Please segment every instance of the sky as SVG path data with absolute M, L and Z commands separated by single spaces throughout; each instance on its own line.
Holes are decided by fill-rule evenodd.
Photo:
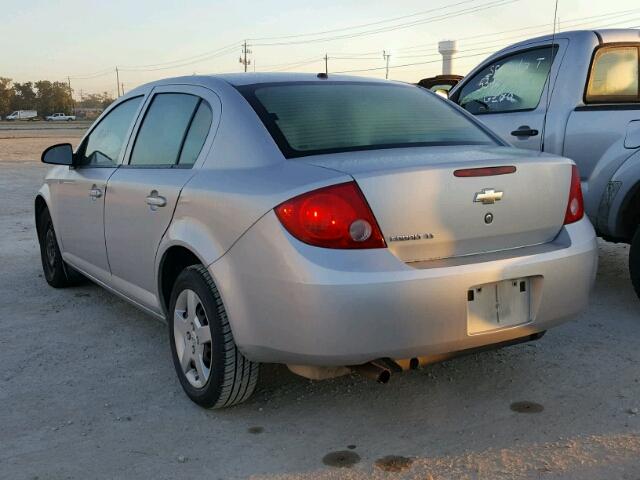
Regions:
M 389 79 L 412 81 L 441 73 L 441 58 L 436 51 L 439 40 L 457 40 L 459 52 L 454 64 L 456 73 L 465 74 L 485 57 L 508 44 L 552 31 L 556 0 L 260 0 L 182 0 L 108 0 L 1 0 L 3 15 L 0 42 L 0 75 L 18 82 L 41 80 L 70 80 L 76 99 L 82 94 L 104 92 L 116 95 L 116 65 L 125 91 L 155 79 L 184 75 L 242 71 L 244 67 L 239 61 L 243 41 L 249 44 L 250 71 L 289 71 L 324 72 L 324 55 L 328 56 L 329 72 L 354 71 L 353 74 L 385 78 L 383 51 L 389 54 Z M 635 0 L 614 0 L 607 2 L 588 0 L 558 0 L 558 24 L 560 30 L 606 27 L 640 27 L 640 4 Z

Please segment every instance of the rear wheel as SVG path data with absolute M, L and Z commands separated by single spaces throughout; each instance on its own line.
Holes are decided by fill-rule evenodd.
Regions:
M 184 269 L 178 277 L 172 291 L 168 320 L 173 362 L 180 382 L 187 395 L 196 403 L 206 408 L 223 408 L 243 402 L 251 396 L 257 383 L 259 364 L 250 361 L 244 357 L 236 347 L 220 295 L 206 268 L 200 265 L 194 265 Z
M 639 225 L 632 240 L 629 258 L 629 266 L 630 274 L 633 286 L 637 295 L 640 299 L 640 227 Z
M 38 220 L 38 232 L 43 272 L 46 280 L 52 287 L 61 288 L 74 284 L 78 280 L 79 274 L 66 265 L 62 257 L 58 244 L 54 228 L 49 211 L 46 208 L 41 214 Z

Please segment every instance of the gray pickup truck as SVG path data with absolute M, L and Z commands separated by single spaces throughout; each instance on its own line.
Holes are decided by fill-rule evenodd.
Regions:
M 585 200 L 585 209 L 600 236 L 606 240 L 630 243 L 629 269 L 636 294 L 640 295 L 640 31 L 631 29 L 609 29 L 605 30 L 563 32 L 520 42 L 497 52 L 479 65 L 451 90 L 450 99 L 480 118 L 487 125 L 515 146 L 557 154 L 573 159 L 579 167 Z M 538 185 L 540 195 L 545 195 L 545 185 Z

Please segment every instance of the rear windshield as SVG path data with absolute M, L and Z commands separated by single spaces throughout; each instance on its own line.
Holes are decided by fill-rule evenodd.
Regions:
M 391 148 L 452 145 L 494 145 L 498 142 L 486 132 L 442 99 L 420 88 L 408 85 L 319 81 L 313 82 L 262 84 L 237 87 L 253 107 L 286 157 L 291 158 L 328 153 Z

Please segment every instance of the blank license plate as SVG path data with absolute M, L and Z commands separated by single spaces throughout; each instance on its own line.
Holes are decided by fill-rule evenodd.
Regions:
M 468 334 L 472 335 L 527 323 L 530 321 L 530 278 L 521 278 L 477 286 L 468 290 L 467 294 L 468 316 L 467 320 Z

